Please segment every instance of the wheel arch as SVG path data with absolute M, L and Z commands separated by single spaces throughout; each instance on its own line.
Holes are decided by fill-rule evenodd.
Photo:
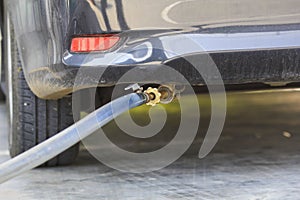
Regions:
M 34 93 L 37 96 L 44 99 L 54 99 L 61 98 L 67 94 L 59 96 L 50 97 L 44 94 L 44 91 L 57 91 L 57 84 L 49 84 L 49 81 L 46 77 L 56 74 L 65 73 L 64 71 L 56 71 L 59 70 L 56 66 L 62 64 L 62 56 L 64 52 L 64 43 L 66 32 L 68 29 L 69 17 L 68 4 L 68 0 L 64 1 L 42 0 L 6 0 L 5 6 L 7 6 L 16 35 L 16 39 L 23 68 L 26 80 L 28 83 L 30 88 Z M 30 76 L 31 72 L 44 72 L 43 69 L 48 69 L 46 73 L 39 73 L 42 77 L 42 82 L 34 76 Z

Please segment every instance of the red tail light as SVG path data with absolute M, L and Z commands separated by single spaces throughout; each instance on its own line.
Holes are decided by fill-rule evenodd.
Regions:
M 120 39 L 119 36 L 115 35 L 103 35 L 99 36 L 91 36 L 77 37 L 73 38 L 71 44 L 71 49 L 70 47 L 71 52 L 82 53 L 92 52 L 97 51 L 105 51 L 110 49 L 117 44 L 117 43 Z

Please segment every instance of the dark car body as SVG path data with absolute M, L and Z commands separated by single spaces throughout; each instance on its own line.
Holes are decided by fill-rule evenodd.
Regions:
M 160 77 L 149 79 L 145 78 L 150 74 L 161 70 L 164 66 L 168 66 L 178 71 L 194 86 L 205 84 L 204 80 L 186 59 L 196 59 L 202 63 L 208 55 L 218 68 L 222 77 L 207 77 L 207 79 L 222 78 L 225 84 L 263 83 L 271 84 L 300 82 L 300 0 L 220 0 L 216 1 L 196 0 L 42 0 L 12 0 L 7 1 L 15 31 L 27 81 L 31 89 L 38 97 L 48 99 L 59 98 L 70 93 L 74 90 L 96 86 L 106 87 L 115 85 L 124 74 L 134 68 L 137 79 L 132 82 L 162 83 Z M 70 51 L 72 38 L 85 36 L 115 34 L 119 36 L 120 40 L 117 45 L 107 51 L 86 53 L 75 53 Z M 86 69 L 85 77 L 78 78 L 78 69 Z M 105 70 L 101 79 L 93 74 L 100 70 Z M 174 78 L 169 81 L 181 83 L 178 79 Z M 72 87 L 77 77 L 76 88 Z

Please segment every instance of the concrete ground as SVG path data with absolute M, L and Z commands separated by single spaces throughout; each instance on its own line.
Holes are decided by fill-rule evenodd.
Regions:
M 109 168 L 101 164 L 83 149 L 74 165 L 66 167 L 43 169 L 36 169 L 10 181 L 0 185 L 0 199 L 6 200 L 15 199 L 29 200 L 36 199 L 123 199 L 251 199 L 299 199 L 300 175 L 300 92 L 280 93 L 246 94 L 233 93 L 228 95 L 228 113 L 225 127 L 221 137 L 213 152 L 204 159 L 198 159 L 197 155 L 202 136 L 200 127 L 198 139 L 189 151 L 177 161 L 168 167 L 159 171 L 143 174 L 124 173 Z M 7 123 L 5 106 L 3 102 L 0 106 L 0 164 L 9 158 L 7 148 Z M 150 141 L 145 143 L 138 141 L 134 141 L 128 146 L 139 148 L 149 148 L 155 146 L 158 142 Z M 205 105 L 208 97 L 202 94 L 198 99 L 202 99 L 204 116 L 203 123 L 207 123 L 209 118 L 208 109 Z M 113 132 L 117 132 L 112 124 L 105 128 Z M 164 136 L 167 142 L 169 136 Z

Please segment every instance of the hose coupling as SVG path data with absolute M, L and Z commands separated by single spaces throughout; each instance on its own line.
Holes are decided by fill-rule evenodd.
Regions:
M 159 92 L 157 88 L 155 88 L 149 87 L 148 89 L 144 91 L 144 93 L 147 97 L 147 101 L 146 105 L 151 106 L 155 106 L 160 103 L 161 99 L 161 95 L 162 96 L 160 92 Z
M 130 85 L 124 89 L 127 90 L 131 90 L 136 93 L 140 93 L 145 95 L 146 99 L 146 105 L 153 106 L 155 106 L 160 103 L 164 104 L 168 104 L 172 102 L 177 95 L 184 90 L 184 86 L 181 90 L 177 89 L 176 89 L 175 85 L 161 85 L 157 88 L 154 88 L 150 87 L 146 90 L 143 89 L 138 83 Z

